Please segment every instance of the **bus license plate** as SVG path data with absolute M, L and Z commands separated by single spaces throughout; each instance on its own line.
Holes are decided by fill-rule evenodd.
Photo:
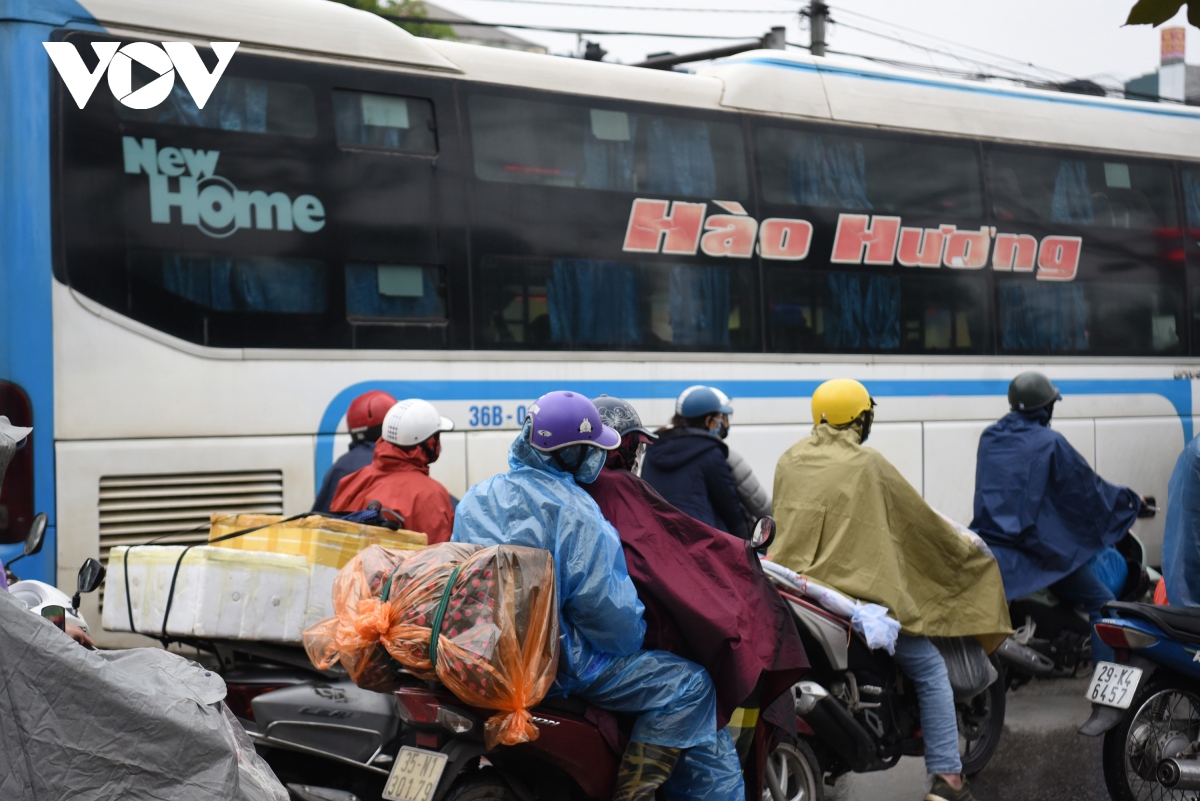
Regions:
M 1126 710 L 1131 704 L 1143 671 L 1139 668 L 1104 662 L 1099 662 L 1096 667 L 1091 685 L 1087 693 L 1087 698 L 1094 703 Z
M 400 749 L 381 797 L 389 801 L 431 801 L 449 757 L 445 754 L 406 746 Z

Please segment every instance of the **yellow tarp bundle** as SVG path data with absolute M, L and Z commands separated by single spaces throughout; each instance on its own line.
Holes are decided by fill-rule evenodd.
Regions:
M 816 427 L 812 436 L 793 445 L 778 461 L 774 485 L 774 509 L 779 529 L 770 551 L 773 560 L 819 583 L 856 598 L 886 606 L 908 635 L 941 637 L 976 636 L 990 653 L 1012 631 L 1001 576 L 995 561 L 974 546 L 939 515 L 880 453 L 860 444 L 857 430 L 837 430 L 825 424 Z
M 339 569 L 370 544 L 400 550 L 418 550 L 426 546 L 426 536 L 422 533 L 371 526 L 314 515 L 280 524 L 284 517 L 276 515 L 252 514 L 227 515 L 212 513 L 209 541 L 243 529 L 268 526 L 257 531 L 215 543 L 219 547 L 250 551 L 264 551 L 305 556 L 311 564 Z

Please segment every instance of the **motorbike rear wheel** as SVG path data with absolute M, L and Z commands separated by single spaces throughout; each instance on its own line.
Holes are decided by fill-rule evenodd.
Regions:
M 1103 745 L 1103 768 L 1106 787 L 1113 801 L 1180 801 L 1194 796 L 1194 791 L 1169 791 L 1158 783 L 1155 773 L 1159 760 L 1176 756 L 1200 734 L 1200 694 L 1195 686 L 1169 674 L 1154 677 L 1139 689 L 1121 721 L 1105 735 Z
M 785 801 L 821 801 L 823 794 L 823 774 L 818 760 L 810 746 L 801 739 L 788 739 L 778 745 L 768 758 L 769 764 L 773 766 L 781 787 Z M 769 788 L 764 785 L 762 797 L 762 801 L 773 801 Z
M 444 801 L 519 801 L 519 796 L 514 793 L 502 776 L 494 770 L 483 769 L 461 778 L 449 789 Z
M 1007 683 L 1003 674 L 1003 667 L 998 664 L 996 658 L 991 658 L 1001 675 L 985 691 L 966 703 L 957 705 L 957 712 L 959 732 L 959 747 L 963 773 L 972 778 L 984 769 L 996 751 L 1000 740 L 1005 718 Z

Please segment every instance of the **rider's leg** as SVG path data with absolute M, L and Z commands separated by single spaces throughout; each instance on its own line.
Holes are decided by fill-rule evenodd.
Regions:
M 638 767 L 637 788 L 618 783 L 617 794 L 623 797 L 640 798 L 650 784 L 649 793 L 667 779 L 669 772 L 647 764 L 634 744 L 641 743 L 656 750 L 655 762 L 665 764 L 671 748 L 676 756 L 685 749 L 701 749 L 700 758 L 689 763 L 689 774 L 697 776 L 708 770 L 734 770 L 740 772 L 736 751 L 729 747 L 728 754 L 717 748 L 716 699 L 711 680 L 704 668 L 683 658 L 661 651 L 640 651 L 627 657 L 613 659 L 590 685 L 574 694 L 606 709 L 638 715 L 631 737 L 631 745 L 622 761 L 623 780 L 635 781 L 633 770 Z
M 928 773 L 956 777 L 962 769 L 958 745 L 958 728 L 953 694 L 944 660 L 937 648 L 928 638 L 908 636 L 902 633 L 897 640 L 895 660 L 905 675 L 915 686 L 919 702 L 921 724 L 925 748 L 925 760 Z
M 1099 640 L 1094 629 L 1094 624 L 1102 618 L 1102 605 L 1115 599 L 1111 591 L 1095 574 L 1087 563 L 1075 571 L 1052 585 L 1051 590 L 1060 598 L 1072 603 L 1081 605 L 1085 610 L 1093 627 L 1091 635 L 1092 659 L 1093 664 L 1100 661 L 1113 661 L 1115 656 L 1112 649 Z
M 685 751 L 670 778 L 663 786 L 664 795 L 667 801 L 692 801 L 699 798 L 708 801 L 745 801 L 745 791 L 741 765 L 735 745 L 727 730 L 720 730 L 713 746 L 698 746 Z

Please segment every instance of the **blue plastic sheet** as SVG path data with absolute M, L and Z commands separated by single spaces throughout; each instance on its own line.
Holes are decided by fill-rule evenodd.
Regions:
M 1165 579 L 1168 598 L 1171 605 L 1200 606 L 1200 436 L 1188 443 L 1175 465 L 1168 487 L 1168 500 L 1162 554 L 1162 570 Z
M 667 801 L 693 801 L 698 798 L 707 801 L 742 801 L 745 797 L 744 783 L 736 749 L 728 730 L 721 729 L 713 746 L 690 749 L 684 753 L 662 790 Z
M 1109 546 L 1098 552 L 1088 563 L 1094 574 L 1109 590 L 1115 598 L 1120 598 L 1128 575 L 1128 565 L 1124 558 L 1116 548 Z

